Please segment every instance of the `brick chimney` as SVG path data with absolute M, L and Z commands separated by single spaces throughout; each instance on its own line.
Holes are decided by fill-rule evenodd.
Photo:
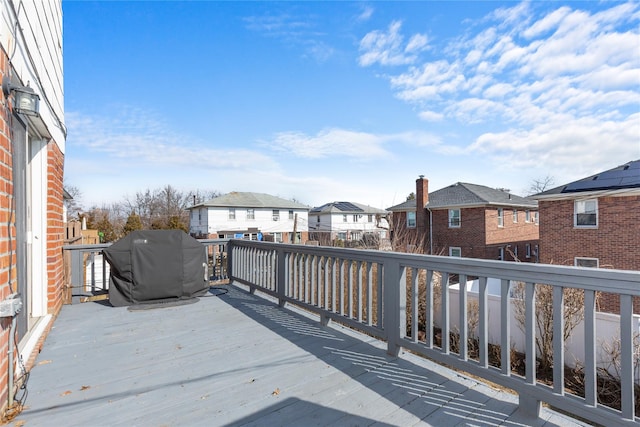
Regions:
M 428 238 L 427 233 L 427 216 L 425 206 L 428 202 L 428 179 L 424 178 L 424 175 L 420 175 L 416 182 L 416 230 L 419 236 L 424 236 L 425 242 Z

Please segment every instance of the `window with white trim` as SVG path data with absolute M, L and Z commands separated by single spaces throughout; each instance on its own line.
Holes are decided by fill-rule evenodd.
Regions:
M 228 219 L 231 220 L 235 220 L 236 218 L 236 213 L 235 209 L 232 208 L 228 210 Z
M 527 243 L 525 246 L 525 254 L 526 258 L 531 258 L 531 244 Z
M 279 221 L 280 219 L 280 211 L 278 209 L 274 209 L 273 211 L 272 209 L 272 217 L 273 221 Z
M 415 228 L 416 226 L 416 212 L 407 212 L 407 228 Z
M 577 227 L 594 228 L 598 226 L 598 206 L 597 199 L 591 199 L 589 200 L 576 200 L 574 203 L 574 226 Z
M 373 222 L 373 216 L 372 214 L 368 214 L 368 221 L 369 223 Z
M 529 210 L 525 210 L 525 222 L 527 223 L 531 222 L 531 211 Z
M 294 212 L 293 210 L 289 210 L 289 220 L 293 220 L 294 218 Z
M 580 267 L 598 268 L 599 266 L 599 260 L 598 258 L 576 257 L 575 256 L 574 261 L 575 266 Z
M 449 256 L 454 257 L 461 257 L 461 248 L 459 247 L 449 247 Z
M 347 222 L 348 221 L 347 219 L 347 215 L 345 214 L 343 214 L 343 222 Z
M 497 211 L 497 217 L 498 227 L 504 227 L 504 212 L 503 208 L 498 208 Z
M 517 209 L 513 209 L 513 215 L 512 213 L 513 218 L 511 219 L 513 219 L 513 223 L 517 223 L 518 221 L 518 211 Z
M 255 218 L 255 210 L 253 209 L 247 209 L 246 215 L 246 219 L 249 220 L 254 220 Z
M 461 214 L 460 209 L 449 209 L 449 227 L 452 228 L 459 228 L 461 225 Z
M 353 217 L 353 221 L 354 223 L 359 221 L 359 219 L 360 215 L 354 214 Z

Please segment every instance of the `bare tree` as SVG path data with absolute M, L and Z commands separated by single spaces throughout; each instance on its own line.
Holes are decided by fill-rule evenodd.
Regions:
M 67 210 L 67 219 L 79 219 L 80 215 L 79 214 L 83 211 L 81 204 L 82 197 L 82 193 L 78 187 L 65 183 L 63 186 L 65 190 L 72 198 L 70 199 L 64 199 L 64 204 Z
M 545 191 L 549 189 L 554 185 L 555 181 L 554 177 L 550 175 L 546 175 L 543 179 L 534 179 L 531 183 L 527 193 L 527 195 L 531 195 L 539 193 Z

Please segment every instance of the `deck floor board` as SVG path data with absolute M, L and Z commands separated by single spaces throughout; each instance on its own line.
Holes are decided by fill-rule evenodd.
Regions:
M 64 306 L 31 372 L 25 409 L 15 420 L 27 427 L 50 426 L 219 426 L 303 426 L 358 425 L 395 426 L 502 425 L 575 426 L 584 424 L 544 408 L 539 420 L 522 420 L 517 412 L 517 396 L 490 387 L 412 354 L 404 353 L 396 359 L 386 353 L 384 343 L 334 324 L 323 328 L 315 318 L 299 311 L 280 308 L 270 299 L 250 294 L 241 287 L 226 284 L 227 294 L 201 298 L 196 304 L 145 310 L 131 310 L 98 302 Z

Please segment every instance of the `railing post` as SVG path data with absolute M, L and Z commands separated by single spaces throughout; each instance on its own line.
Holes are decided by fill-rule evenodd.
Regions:
M 384 279 L 384 308 L 383 312 L 384 320 L 383 322 L 387 337 L 388 346 L 387 353 L 395 357 L 399 356 L 402 325 L 402 317 L 406 317 L 406 299 L 402 296 L 406 294 L 406 285 L 404 293 L 401 291 L 404 281 L 400 280 L 402 275 L 399 261 L 395 260 L 386 260 L 383 265 L 384 271 L 383 275 Z M 404 326 L 406 331 L 406 324 Z
M 286 296 L 286 279 L 287 275 L 286 260 L 286 256 L 284 250 L 279 247 L 276 251 L 277 278 L 276 283 L 276 292 L 278 296 L 278 303 L 280 307 L 284 307 L 287 301 L 283 298 Z

